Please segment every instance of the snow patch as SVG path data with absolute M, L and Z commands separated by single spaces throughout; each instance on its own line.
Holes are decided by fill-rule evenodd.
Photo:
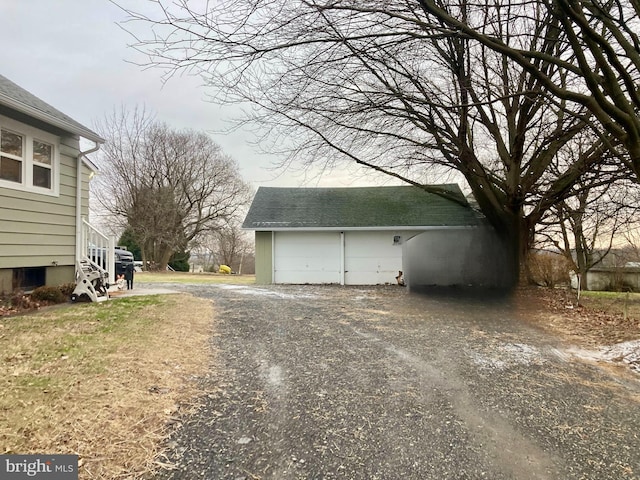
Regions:
M 474 351 L 467 352 L 472 359 L 474 363 L 482 368 L 502 370 L 515 366 L 530 365 L 541 365 L 546 362 L 540 351 L 535 347 L 526 344 L 514 343 L 499 344 L 489 355 Z
M 584 360 L 593 361 L 619 362 L 627 364 L 635 371 L 640 373 L 640 340 L 633 340 L 609 346 L 602 347 L 597 350 L 587 350 L 575 348 L 568 349 L 568 352 L 574 356 Z
M 220 289 L 233 290 L 241 294 L 271 297 L 286 299 L 315 298 L 317 298 L 317 295 L 306 293 L 286 293 L 265 289 L 248 286 L 220 284 L 215 286 Z
M 274 386 L 278 386 L 282 385 L 283 381 L 283 374 L 281 366 L 271 366 L 268 372 L 267 379 L 270 384 Z

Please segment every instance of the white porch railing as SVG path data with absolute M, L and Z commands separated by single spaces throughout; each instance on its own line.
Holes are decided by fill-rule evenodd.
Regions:
M 83 218 L 81 233 L 81 249 L 80 247 L 81 256 L 80 261 L 88 261 L 103 270 L 108 272 L 109 284 L 115 284 L 115 241 L 113 236 L 108 236 L 102 233 L 87 221 Z

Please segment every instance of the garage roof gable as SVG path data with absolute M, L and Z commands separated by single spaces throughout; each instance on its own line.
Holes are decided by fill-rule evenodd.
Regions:
M 478 225 L 481 221 L 481 215 L 470 207 L 457 184 L 429 185 L 431 191 L 441 191 L 441 195 L 428 192 L 421 188 L 413 186 L 362 187 L 350 188 L 287 188 L 259 187 L 242 227 L 251 230 L 268 230 L 362 228 L 423 227 L 457 227 Z

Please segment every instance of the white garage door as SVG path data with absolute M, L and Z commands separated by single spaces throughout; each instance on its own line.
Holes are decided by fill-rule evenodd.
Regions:
M 274 283 L 302 284 L 307 283 L 313 284 L 334 283 L 340 283 L 341 253 L 340 232 L 275 232 L 274 263 Z
M 402 247 L 398 244 L 394 245 L 394 232 L 345 232 L 345 285 L 370 285 L 390 283 L 397 283 L 395 278 L 402 269 Z

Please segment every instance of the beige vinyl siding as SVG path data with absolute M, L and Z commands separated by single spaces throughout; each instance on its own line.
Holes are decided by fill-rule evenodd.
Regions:
M 43 195 L 0 187 L 0 268 L 39 267 L 50 267 L 56 264 L 61 267 L 75 265 L 76 221 L 76 165 L 79 143 L 77 138 L 64 137 L 60 139 L 60 167 L 57 173 L 60 177 L 60 188 L 58 196 Z M 83 184 L 83 211 L 88 213 L 88 176 L 89 170 L 85 168 L 87 179 Z M 48 272 L 47 277 L 58 277 Z M 65 279 L 68 274 L 62 275 Z
M 76 179 L 77 169 L 75 160 L 79 153 L 77 139 L 75 142 L 75 147 L 71 148 L 66 143 L 75 140 L 67 138 L 61 140 L 61 152 L 66 156 L 70 157 L 73 161 L 69 163 L 61 162 L 60 193 L 60 197 L 67 197 L 63 203 L 73 205 L 74 209 L 74 217 L 75 215 L 76 193 Z M 82 216 L 88 217 L 89 213 L 89 186 L 91 170 L 83 163 L 82 168 L 82 180 L 81 184 L 82 196 Z
M 272 259 L 273 255 L 272 248 L 272 231 L 255 231 L 255 261 L 256 283 L 259 284 L 269 284 L 273 283 L 272 272 L 273 274 L 273 266 Z
M 82 204 L 81 209 L 81 215 L 88 220 L 89 218 L 89 209 L 90 187 L 89 188 L 91 170 L 84 163 L 82 166 L 81 195 L 81 200 Z M 75 182 L 74 184 L 74 196 L 75 194 Z M 75 204 L 75 198 L 74 200 L 74 206 Z

